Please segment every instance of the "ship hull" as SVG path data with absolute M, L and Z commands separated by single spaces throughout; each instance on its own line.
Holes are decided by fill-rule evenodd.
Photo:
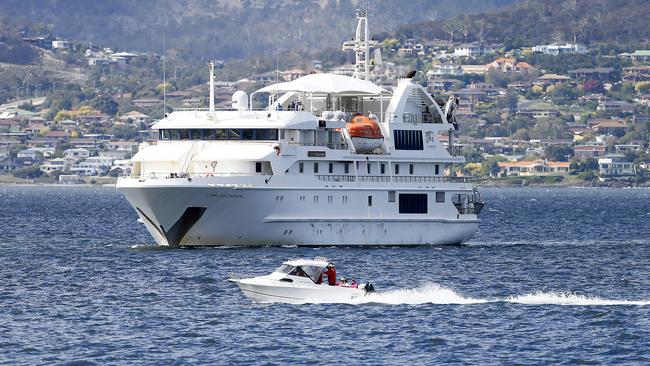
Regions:
M 253 185 L 201 184 L 196 182 L 185 184 L 143 184 L 131 180 L 118 182 L 118 189 L 135 209 L 141 221 L 158 244 L 172 246 L 275 246 L 286 245 L 309 246 L 375 246 L 460 244 L 471 238 L 478 228 L 477 215 L 459 215 L 453 204 L 436 206 L 425 215 L 409 215 L 397 214 L 395 204 L 386 200 L 388 188 L 370 187 L 362 189 L 355 189 L 342 187 L 310 189 L 257 186 Z M 368 196 L 373 196 L 372 206 L 368 206 Z

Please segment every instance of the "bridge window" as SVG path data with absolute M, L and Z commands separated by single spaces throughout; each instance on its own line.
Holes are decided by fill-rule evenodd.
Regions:
M 246 140 L 271 141 L 278 140 L 279 133 L 279 129 L 161 129 L 159 132 L 159 140 L 166 140 Z
M 385 174 L 385 164 L 383 163 L 381 164 L 380 165 L 380 174 L 383 174 L 381 175 Z
M 423 150 L 422 130 L 394 130 L 395 150 Z
M 314 163 L 313 167 L 313 171 L 314 173 L 318 173 L 319 171 L 319 163 Z
M 410 175 L 414 174 L 414 164 L 409 164 L 409 174 L 412 174 Z
M 328 171 L 330 174 L 333 173 L 333 163 L 329 163 Z
M 395 164 L 394 167 L 394 172 L 395 172 L 394 174 L 398 175 L 399 173 L 399 164 Z
M 437 164 L 435 164 L 435 175 L 439 175 L 439 165 Z

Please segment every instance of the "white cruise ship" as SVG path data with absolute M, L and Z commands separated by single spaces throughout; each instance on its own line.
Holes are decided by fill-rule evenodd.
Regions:
M 249 96 L 241 91 L 234 93 L 230 110 L 215 110 L 213 94 L 214 66 L 210 68 L 210 108 L 202 110 L 176 110 L 152 127 L 159 135 L 158 142 L 141 144 L 140 151 L 132 158 L 133 166 L 130 176 L 120 178 L 117 187 L 135 209 L 145 227 L 160 245 L 176 246 L 327 245 L 397 245 L 460 244 L 472 237 L 479 224 L 477 215 L 482 206 L 476 190 L 465 178 L 452 177 L 453 165 L 463 163 L 465 159 L 454 152 L 453 146 L 445 147 L 439 139 L 440 133 L 452 134 L 457 127 L 453 121 L 454 101 L 450 99 L 441 107 L 425 88 L 407 78 L 400 80 L 392 92 L 367 81 L 369 43 L 366 18 L 361 12 L 355 47 L 359 78 L 330 74 L 313 74 L 262 88 Z

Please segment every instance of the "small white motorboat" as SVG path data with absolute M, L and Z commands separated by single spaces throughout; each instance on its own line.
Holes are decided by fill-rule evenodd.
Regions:
M 266 303 L 278 302 L 299 304 L 300 303 L 324 303 L 347 302 L 375 291 L 374 287 L 371 283 L 358 284 L 353 281 L 349 283 L 344 277 L 334 285 L 330 285 L 329 278 L 324 280 L 327 276 L 330 263 L 327 259 L 320 257 L 313 259 L 299 259 L 286 261 L 272 273 L 268 275 L 249 278 L 230 278 L 229 280 L 237 284 L 245 295 L 255 302 Z

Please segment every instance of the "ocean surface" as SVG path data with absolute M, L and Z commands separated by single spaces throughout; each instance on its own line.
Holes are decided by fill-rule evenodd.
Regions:
M 0 186 L 0 364 L 22 365 L 45 364 L 525 364 L 650 364 L 650 189 L 542 189 L 534 188 L 482 189 L 487 204 L 478 234 L 465 246 L 403 248 L 258 248 L 162 249 L 155 246 L 126 200 L 110 187 L 56 187 Z M 268 273 L 287 258 L 327 256 L 337 264 L 339 274 L 372 281 L 381 293 L 351 304 L 253 304 L 227 279 L 230 273 L 259 275 Z

